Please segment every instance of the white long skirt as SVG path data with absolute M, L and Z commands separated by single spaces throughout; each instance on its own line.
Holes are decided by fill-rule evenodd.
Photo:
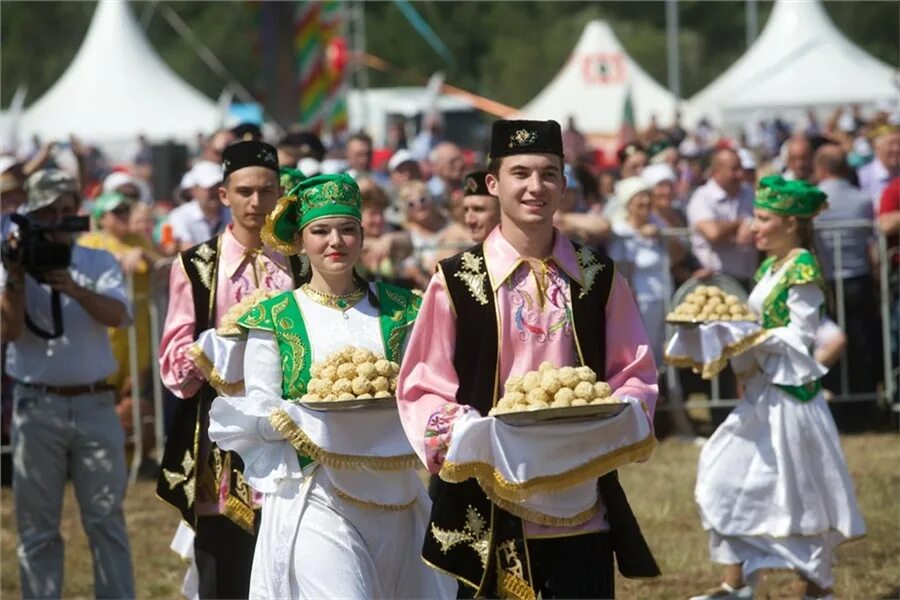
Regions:
M 834 547 L 843 541 L 864 535 L 865 529 L 857 504 L 852 480 L 848 471 L 832 416 L 821 394 L 802 404 L 757 374 L 748 381 L 745 398 L 711 437 L 701 452 L 695 494 L 704 528 L 710 531 L 711 560 L 725 564 L 742 564 L 745 577 L 752 582 L 754 573 L 762 568 L 788 568 L 796 570 L 819 586 L 830 587 L 834 584 L 831 569 Z
M 250 598 L 368 599 L 373 598 L 455 598 L 457 586 L 454 580 L 431 569 L 421 560 L 421 547 L 425 534 L 430 502 L 422 487 L 415 505 L 402 511 L 362 506 L 338 496 L 324 468 L 312 465 L 304 469 L 305 478 L 283 480 L 275 493 L 266 496 L 252 570 Z

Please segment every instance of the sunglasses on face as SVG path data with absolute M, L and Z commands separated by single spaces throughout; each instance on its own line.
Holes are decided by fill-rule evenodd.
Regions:
M 408 208 L 424 207 L 429 205 L 431 201 L 428 197 L 421 197 L 420 198 L 413 200 L 408 201 L 407 204 Z
M 131 211 L 131 207 L 127 204 L 123 204 L 118 206 L 110 211 L 115 217 L 120 218 L 124 218 L 129 216 Z

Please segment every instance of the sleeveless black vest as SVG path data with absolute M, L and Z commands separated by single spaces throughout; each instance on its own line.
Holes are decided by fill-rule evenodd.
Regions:
M 491 503 L 473 478 L 455 485 L 435 477 L 432 483 L 433 503 L 430 522 L 423 549 L 424 560 L 453 575 L 476 590 L 477 596 L 515 595 L 508 585 L 516 580 L 531 584 L 522 520 Z M 457 340 L 453 363 L 459 379 L 457 402 L 474 406 L 485 416 L 500 396 L 497 312 L 495 298 L 485 264 L 483 244 L 439 263 L 457 318 Z M 576 357 L 599 374 L 606 374 L 606 328 L 605 307 L 612 285 L 615 269 L 611 260 L 575 243 L 585 285 L 573 280 L 570 285 Z M 598 479 L 599 492 L 607 509 L 611 539 L 620 572 L 627 577 L 651 577 L 659 575 L 659 569 L 643 537 L 614 471 Z
M 220 451 L 208 438 L 209 410 L 212 402 L 218 394 L 206 381 L 196 394 L 179 402 L 166 443 L 157 485 L 157 496 L 178 509 L 184 521 L 193 527 L 196 521 L 195 498 L 201 485 L 215 488 L 222 477 L 230 477 L 230 494 L 226 502 L 225 515 L 250 533 L 254 533 L 254 515 L 250 487 L 244 482 L 242 474 L 243 465 L 237 453 Z M 190 283 L 194 307 L 195 338 L 216 323 L 216 286 L 221 235 L 180 253 L 178 258 Z M 290 256 L 289 261 L 295 287 L 308 281 L 310 274 L 309 265 L 298 256 Z M 198 476 L 204 471 L 212 474 L 211 478 Z

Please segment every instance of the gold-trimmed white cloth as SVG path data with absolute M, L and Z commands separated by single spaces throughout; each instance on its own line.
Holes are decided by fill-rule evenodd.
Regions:
M 482 417 L 473 412 L 468 413 L 454 423 L 450 446 L 439 474 L 445 481 L 458 482 L 474 476 L 491 500 L 514 514 L 535 522 L 551 525 L 576 525 L 594 516 L 598 505 L 597 478 L 625 464 L 645 460 L 649 457 L 656 444 L 649 420 L 640 403 L 633 398 L 623 398 L 629 405 L 622 413 L 610 419 L 572 423 L 551 423 L 521 427 L 511 426 L 493 417 Z
M 201 371 L 216 391 L 223 395 L 242 395 L 244 390 L 244 356 L 246 343 L 244 339 L 232 337 L 223 337 L 217 334 L 215 329 L 208 329 L 199 335 L 196 342 L 191 346 L 188 355 Z

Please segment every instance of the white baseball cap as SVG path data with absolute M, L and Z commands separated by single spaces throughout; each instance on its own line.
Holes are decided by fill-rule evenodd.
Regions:
M 215 186 L 223 181 L 223 170 L 220 164 L 207 160 L 203 160 L 196 163 L 182 178 L 181 183 L 181 187 L 185 189 L 193 187 L 198 187 L 209 188 Z
M 407 162 L 417 162 L 415 156 L 409 151 L 405 149 L 400 149 L 395 152 L 388 162 L 388 168 L 391 172 L 397 169 L 401 165 Z
M 739 148 L 737 152 L 739 159 L 741 168 L 745 170 L 755 170 L 757 167 L 756 161 L 754 155 L 748 149 L 744 148 Z
M 656 185 L 667 180 L 673 183 L 677 182 L 677 176 L 673 168 L 667 163 L 658 163 L 646 166 L 641 172 L 641 176 L 648 187 L 652 188 Z

